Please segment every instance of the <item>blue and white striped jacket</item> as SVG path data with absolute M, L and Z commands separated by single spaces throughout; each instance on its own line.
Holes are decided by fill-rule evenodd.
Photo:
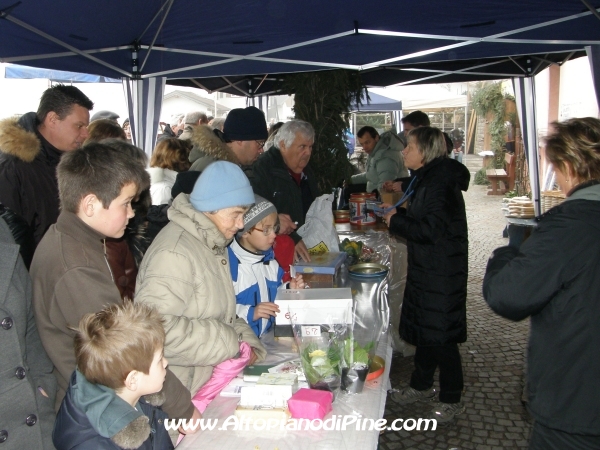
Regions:
M 268 251 L 261 254 L 256 254 L 245 249 L 234 239 L 228 248 L 230 267 L 236 298 L 236 312 L 239 317 L 244 319 L 259 337 L 271 328 L 274 322 L 274 318 L 253 320 L 255 307 L 261 302 L 269 301 L 274 302 L 276 296 L 277 288 L 281 285 L 284 272 L 274 258 L 274 252 L 272 248 Z

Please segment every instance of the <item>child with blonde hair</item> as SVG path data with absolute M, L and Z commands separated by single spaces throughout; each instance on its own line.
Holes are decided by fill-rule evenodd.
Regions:
M 121 305 L 113 304 L 96 313 L 86 315 L 81 319 L 75 335 L 75 354 L 78 368 L 72 374 L 67 392 L 57 416 L 53 438 L 53 442 L 57 449 L 86 448 L 146 449 L 160 448 L 165 449 L 173 448 L 169 435 L 164 425 L 165 413 L 158 407 L 165 400 L 161 392 L 166 375 L 167 361 L 164 357 L 165 332 L 161 315 L 146 305 L 127 302 Z

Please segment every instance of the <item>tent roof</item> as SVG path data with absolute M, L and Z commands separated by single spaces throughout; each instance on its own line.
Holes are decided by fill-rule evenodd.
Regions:
M 0 0 L 0 51 L 0 61 L 53 69 L 89 73 L 113 78 L 163 76 L 180 79 L 248 76 L 341 68 L 361 70 L 368 85 L 379 86 L 418 80 L 435 75 L 440 79 L 429 82 L 463 81 L 440 76 L 440 71 L 457 70 L 475 72 L 472 79 L 489 79 L 505 63 L 522 76 L 531 75 L 539 63 L 535 59 L 530 66 L 523 62 L 535 55 L 546 61 L 553 60 L 550 55 L 559 53 L 566 58 L 582 53 L 585 46 L 600 43 L 599 19 L 579 0 L 471 0 L 467 1 L 427 0 L 399 5 L 396 0 L 373 0 L 367 8 L 360 0 L 300 1 L 222 0 L 217 9 L 226 13 L 207 12 L 206 3 L 190 0 L 129 0 L 125 2 L 106 0 L 100 7 L 96 3 L 71 0 Z M 482 67 L 485 58 L 495 59 L 493 70 Z M 480 74 L 490 70 L 492 75 Z
M 408 86 L 398 86 L 383 88 L 377 88 L 369 89 L 369 94 L 371 97 L 375 94 L 383 94 L 391 98 L 402 99 L 402 106 L 404 111 L 423 110 L 430 111 L 443 109 L 464 108 L 467 100 L 467 95 L 457 95 L 438 85 L 410 85 Z
M 362 105 L 353 104 L 351 108 L 351 112 L 380 112 L 397 111 L 402 110 L 402 101 L 395 100 L 391 98 L 371 92 L 369 92 L 369 101 L 366 100 L 364 94 L 362 97 Z

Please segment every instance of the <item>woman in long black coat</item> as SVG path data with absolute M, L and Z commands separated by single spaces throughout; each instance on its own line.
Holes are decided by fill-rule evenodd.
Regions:
M 460 163 L 447 157 L 446 145 L 442 131 L 431 127 L 421 127 L 412 130 L 408 136 L 408 143 L 403 152 L 405 165 L 412 173 L 412 178 L 404 190 L 409 199 L 407 208 L 398 208 L 384 216 L 391 233 L 406 239 L 408 252 L 408 274 L 401 315 L 400 334 L 404 340 L 416 346 L 415 367 L 409 386 L 391 395 L 394 401 L 404 404 L 420 400 L 432 400 L 435 396 L 433 385 L 435 369 L 440 366 L 440 386 L 439 403 L 434 406 L 431 417 L 446 423 L 465 410 L 461 399 L 463 380 L 461 360 L 457 344 L 466 341 L 467 330 L 466 319 L 466 303 L 468 260 L 468 235 L 464 200 L 461 192 L 467 190 L 470 178 L 469 171 Z

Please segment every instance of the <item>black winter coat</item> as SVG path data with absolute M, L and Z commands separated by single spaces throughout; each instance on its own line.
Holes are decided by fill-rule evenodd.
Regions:
M 495 250 L 489 262 L 483 285 L 483 294 L 490 307 L 501 316 L 517 321 L 531 316 L 531 323 L 528 353 L 528 380 L 529 408 L 536 422 L 547 427 L 570 433 L 588 435 L 600 435 L 600 391 L 599 387 L 600 357 L 600 184 L 579 190 L 566 201 L 538 218 L 538 226 L 520 248 L 504 247 Z
M 400 208 L 390 221 L 390 232 L 407 239 L 408 265 L 407 278 L 400 323 L 400 336 L 414 346 L 431 346 L 465 342 L 467 333 L 466 316 L 466 305 L 468 262 L 468 234 L 465 207 L 462 191 L 468 190 L 470 174 L 464 165 L 446 157 L 435 159 L 414 173 L 413 193 L 407 209 Z
M 305 222 L 305 214 L 302 195 L 303 191 L 313 200 L 321 195 L 317 183 L 316 178 L 309 165 L 304 168 L 305 179 L 301 180 L 301 186 L 298 186 L 291 176 L 278 148 L 272 147 L 268 151 L 264 152 L 252 166 L 252 172 L 249 177 L 254 193 L 263 197 L 275 205 L 279 214 L 289 214 L 292 221 L 296 221 L 299 229 Z M 293 231 L 290 235 L 296 244 L 303 238 Z
M 38 133 L 37 128 L 38 124 L 36 114 L 31 112 L 24 115 L 17 121 L 13 119 L 7 119 L 0 121 L 0 201 L 16 213 L 24 218 L 33 231 L 36 245 L 37 245 L 49 227 L 56 222 L 59 214 L 59 203 L 58 186 L 56 176 L 56 168 L 63 153 L 55 148 Z

